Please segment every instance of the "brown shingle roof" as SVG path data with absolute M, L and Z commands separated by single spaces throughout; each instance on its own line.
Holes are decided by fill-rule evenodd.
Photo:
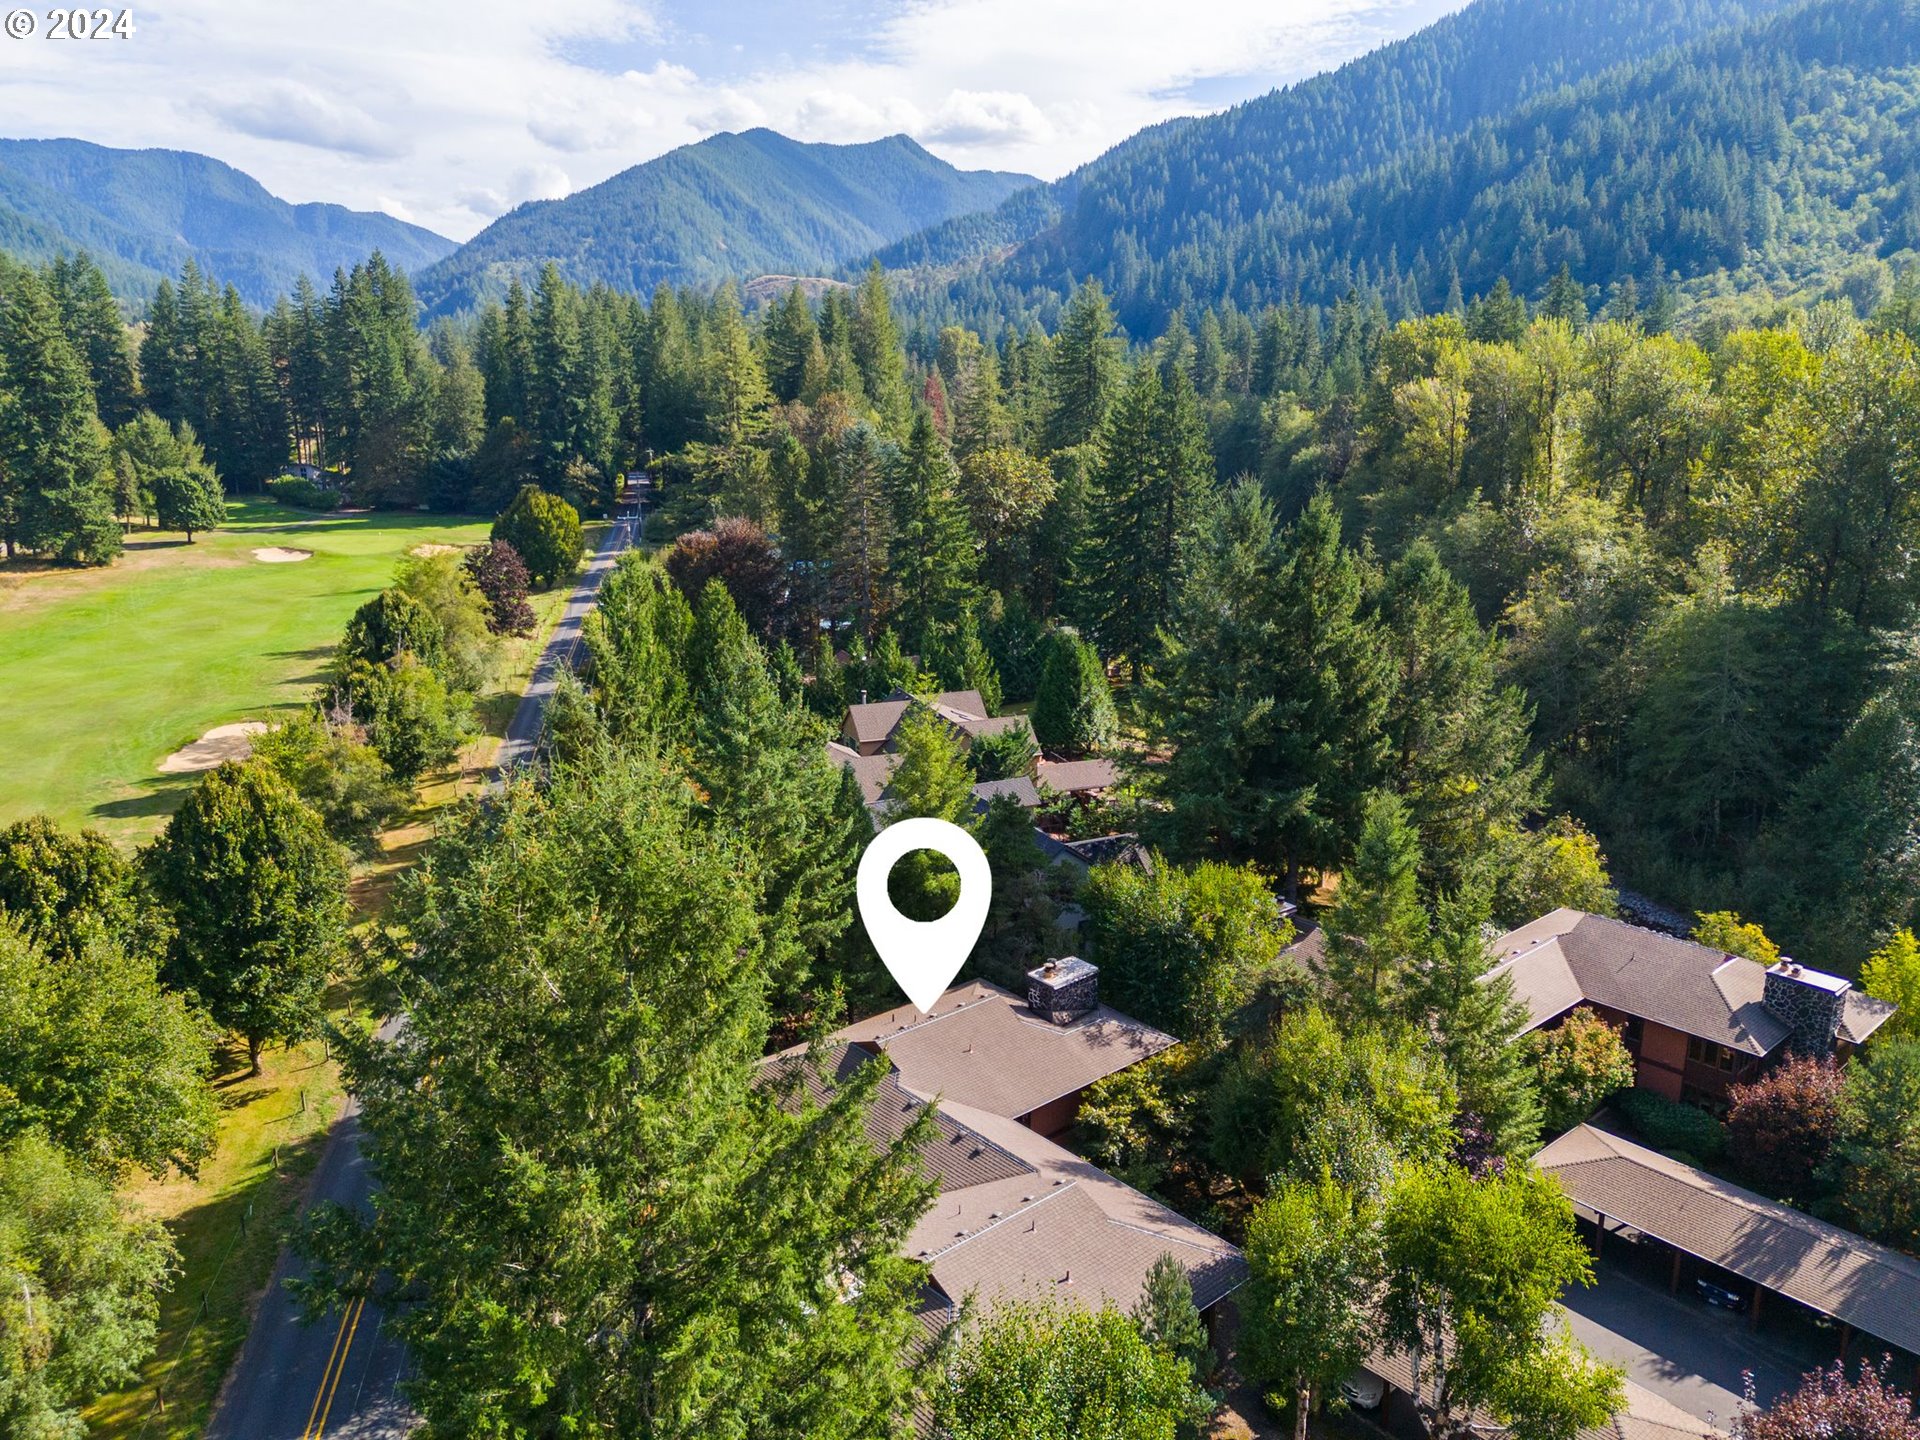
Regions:
M 863 755 L 841 743 L 829 741 L 827 745 L 828 759 L 853 771 L 865 804 L 871 806 L 878 803 L 890 782 L 893 771 L 899 765 L 899 755 L 889 753 Z
M 923 1170 L 945 1190 L 985 1185 L 1015 1177 L 1033 1177 L 1033 1168 L 938 1110 L 934 1116 L 935 1133 L 920 1149 Z M 876 1052 L 856 1045 L 844 1044 L 834 1047 L 823 1069 L 807 1063 L 804 1050 L 792 1050 L 775 1057 L 766 1064 L 798 1075 L 802 1087 L 816 1104 L 826 1105 L 834 1088 L 863 1066 L 876 1060 Z M 909 1093 L 900 1083 L 898 1073 L 890 1068 L 880 1083 L 866 1117 L 866 1132 L 876 1148 L 885 1148 L 898 1140 L 928 1106 L 926 1101 Z
M 851 729 L 857 745 L 885 742 L 890 738 L 914 700 L 904 693 L 897 692 L 887 698 L 847 706 L 846 725 Z M 968 723 L 985 721 L 988 711 L 978 690 L 960 690 L 940 693 L 929 698 L 932 708 L 951 723 L 964 728 Z
M 929 1261 L 936 1285 L 956 1304 L 972 1293 L 987 1301 L 1040 1296 L 1071 1297 L 1096 1307 L 1107 1299 L 1126 1309 L 1138 1299 L 1148 1270 L 1162 1254 L 1171 1254 L 1187 1270 L 1199 1309 L 1213 1305 L 1245 1281 L 1245 1261 L 1232 1245 L 1017 1122 L 964 1105 L 942 1106 L 951 1117 L 1034 1168 L 1032 1179 L 1014 1179 L 943 1194 L 912 1234 L 906 1252 Z
M 1003 779 L 977 783 L 972 788 L 976 811 L 984 813 L 993 800 L 1002 796 L 1009 797 L 1024 809 L 1034 809 L 1040 804 L 1040 798 L 1033 781 L 1025 776 L 1016 776 Z
M 1576 1205 L 1605 1215 L 1911 1353 L 1920 1353 L 1920 1262 L 1595 1127 L 1583 1124 L 1552 1142 L 1535 1159 L 1539 1169 L 1555 1175 Z
M 929 1098 L 935 1095 L 1015 1119 L 1174 1045 L 1175 1038 L 1102 1005 L 1069 1026 L 1056 1026 L 1030 1012 L 1024 999 L 983 981 L 950 988 L 926 1016 L 908 1005 L 841 1029 L 833 1038 L 880 1047 L 897 1066 L 906 1089 Z
M 1512 976 L 1516 996 L 1527 1005 L 1535 1028 L 1585 1000 L 1754 1056 L 1765 1056 L 1785 1040 L 1789 1029 L 1762 1004 L 1765 969 L 1753 961 L 1613 919 L 1562 908 L 1507 934 L 1494 943 L 1498 966 Z
M 1842 1019 L 1839 1033 L 1841 1038 L 1853 1044 L 1861 1044 L 1896 1013 L 1897 1007 L 1889 1002 L 1874 998 L 1856 989 L 1849 989 L 1844 998 Z
M 1117 784 L 1120 778 L 1117 764 L 1111 759 L 1094 758 L 1074 761 L 1039 761 L 1036 765 L 1036 776 L 1040 783 L 1060 792 L 1067 793 L 1101 790 Z

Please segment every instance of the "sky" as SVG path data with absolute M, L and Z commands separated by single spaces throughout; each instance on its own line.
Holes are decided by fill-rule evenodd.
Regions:
M 322 200 L 386 212 L 461 240 L 521 201 L 562 196 L 707 134 L 764 125 L 803 140 L 848 143 L 904 132 L 955 165 L 1058 177 L 1149 123 L 1222 108 L 1341 63 L 1457 9 L 1465 0 L 334 0 L 161 0 L 134 6 L 131 38 L 73 41 L 39 35 L 0 39 L 0 136 L 80 138 L 111 146 L 192 149 L 235 165 L 290 202 Z

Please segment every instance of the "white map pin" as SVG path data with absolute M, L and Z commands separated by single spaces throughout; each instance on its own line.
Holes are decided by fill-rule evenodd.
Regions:
M 862 921 L 873 945 L 895 980 L 920 1013 L 926 1014 L 950 984 L 976 943 L 989 909 L 992 885 L 990 865 L 977 842 L 965 830 L 944 820 L 922 817 L 898 821 L 879 832 L 864 852 L 858 868 L 856 894 Z M 946 914 L 932 921 L 917 921 L 901 914 L 891 901 L 887 880 L 895 864 L 908 853 L 926 849 L 945 856 L 957 869 L 961 888 L 956 902 Z

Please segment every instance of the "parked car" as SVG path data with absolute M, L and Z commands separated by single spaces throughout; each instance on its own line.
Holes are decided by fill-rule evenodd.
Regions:
M 1353 1372 L 1341 1382 L 1340 1391 L 1347 1403 L 1357 1409 L 1371 1411 L 1378 1409 L 1384 1401 L 1386 1384 L 1380 1377 L 1363 1368 Z
M 1696 1278 L 1694 1282 L 1697 1295 L 1709 1305 L 1735 1312 L 1745 1311 L 1747 1299 L 1744 1295 L 1703 1278 Z

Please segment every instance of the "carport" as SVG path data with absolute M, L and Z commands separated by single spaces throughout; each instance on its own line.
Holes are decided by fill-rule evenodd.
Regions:
M 1765 1295 L 1780 1295 L 1840 1324 L 1843 1359 L 1857 1331 L 1905 1354 L 1909 1365 L 1920 1352 L 1920 1262 L 1592 1125 L 1582 1125 L 1553 1141 L 1535 1157 L 1538 1168 L 1557 1177 L 1578 1212 L 1596 1225 L 1596 1248 L 1603 1251 L 1610 1225 L 1657 1240 L 1673 1251 L 1670 1288 L 1678 1288 L 1684 1257 L 1693 1257 L 1751 1284 L 1750 1321 L 1758 1325 Z

